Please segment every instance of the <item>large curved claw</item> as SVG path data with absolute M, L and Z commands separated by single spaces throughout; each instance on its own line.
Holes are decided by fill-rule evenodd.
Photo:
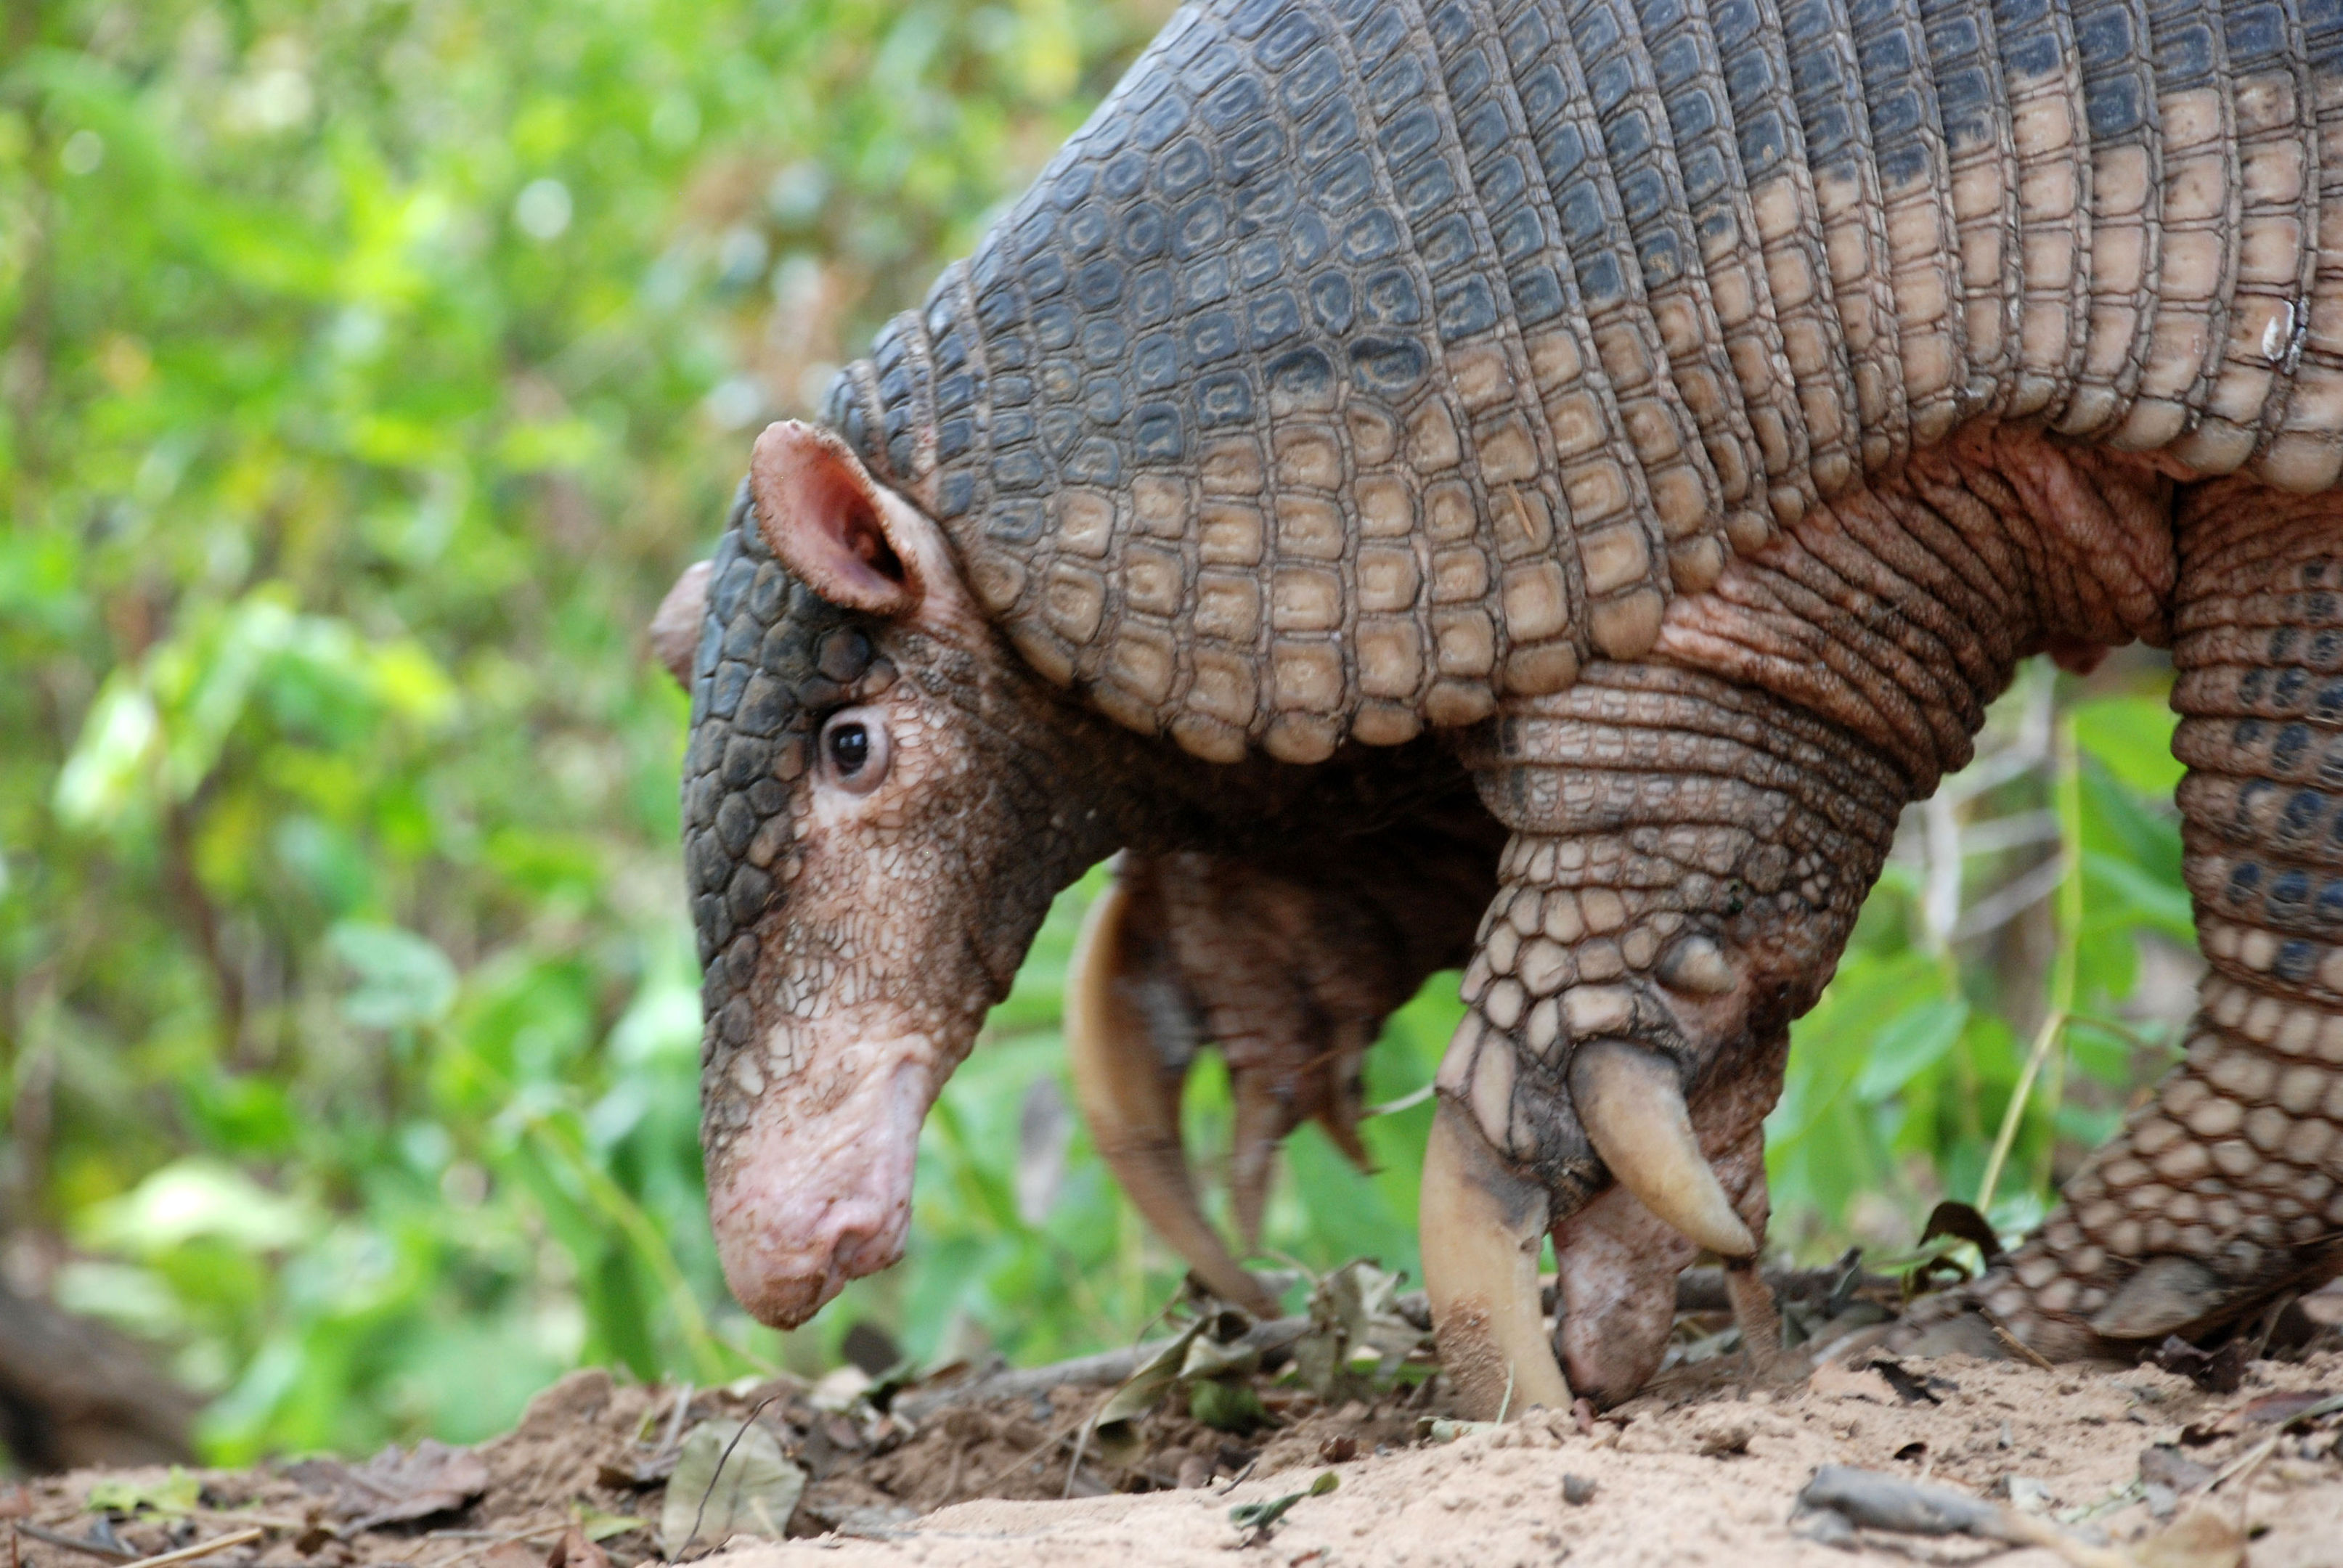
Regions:
M 1229 1175 L 1232 1213 L 1240 1237 L 1249 1249 L 1257 1245 L 1279 1145 L 1298 1123 L 1272 1065 L 1246 1068 L 1229 1063 L 1233 1114 Z
M 1728 1293 L 1760 1379 L 1771 1376 L 1781 1328 L 1768 1292 L 1753 1266 L 1765 1220 L 1762 1124 L 1776 1081 L 1761 1071 L 1706 1097 L 1696 1131 L 1673 1061 L 1615 1037 L 1584 1040 L 1570 1056 L 1561 1100 L 1550 1080 L 1523 1077 L 1515 1040 L 1471 1017 L 1462 1025 L 1441 1070 L 1442 1097 L 1424 1169 L 1420 1231 L 1425 1279 L 1444 1365 L 1467 1407 L 1482 1416 L 1577 1391 L 1604 1403 L 1628 1397 L 1659 1367 L 1673 1316 L 1673 1278 L 1704 1247 L 1727 1260 Z M 1542 1322 L 1534 1260 L 1549 1229 L 1556 1249 L 1561 1313 L 1550 1344 Z M 1523 1125 L 1550 1127 L 1544 1157 L 1523 1153 Z M 1503 1128 L 1513 1147 L 1501 1146 L 1488 1128 Z
M 1574 1054 L 1568 1074 L 1573 1103 L 1591 1142 L 1616 1179 L 1654 1213 L 1691 1241 L 1728 1260 L 1746 1260 L 1756 1253 L 1757 1244 L 1700 1148 L 1675 1067 L 1655 1054 L 1621 1040 L 1599 1040 L 1580 1047 Z
M 1234 1111 L 1230 1166 L 1231 1209 L 1240 1235 L 1248 1249 L 1257 1243 L 1280 1145 L 1304 1121 L 1315 1120 L 1335 1145 L 1363 1173 L 1373 1174 L 1375 1166 L 1356 1131 L 1364 1109 L 1359 1070 L 1370 1027 L 1357 1022 L 1334 1027 L 1337 1043 L 1313 1054 L 1305 1054 L 1322 1032 L 1296 1009 L 1283 1019 L 1286 1033 L 1270 1044 L 1271 1052 L 1249 1051 L 1245 1060 L 1232 1053 L 1227 1064 Z
M 1573 1396 L 1548 1340 L 1542 1317 L 1537 1264 L 1551 1211 L 1546 1192 L 1508 1171 L 1475 1131 L 1469 1114 L 1443 1099 L 1435 1114 L 1423 1163 L 1419 1226 L 1423 1276 L 1442 1364 L 1465 1412 L 1478 1419 L 1496 1419 L 1541 1405 L 1556 1410 L 1567 1408 Z
M 1144 991 L 1151 984 L 1170 985 L 1168 979 L 1142 974 L 1129 919 L 1133 901 L 1129 885 L 1119 878 L 1091 905 L 1076 944 L 1065 1007 L 1065 1030 L 1078 1103 L 1103 1159 L 1144 1217 L 1215 1292 L 1258 1316 L 1276 1316 L 1278 1302 L 1232 1254 L 1202 1212 L 1181 1139 L 1180 1101 L 1191 1042 L 1162 1040 Z

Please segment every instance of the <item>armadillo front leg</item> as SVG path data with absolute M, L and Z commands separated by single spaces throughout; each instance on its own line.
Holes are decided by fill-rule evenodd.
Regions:
M 1674 1273 L 1702 1248 L 1735 1261 L 1753 1258 L 1766 1221 L 1760 1122 L 1779 1091 L 1789 1021 L 1819 993 L 1888 847 L 1907 782 L 1865 742 L 1775 698 L 1676 668 L 1595 665 L 1573 689 L 1509 706 L 1471 760 L 1492 811 L 1515 831 L 1463 990 L 1470 1007 L 1439 1076 L 1443 1104 L 1423 1205 L 1425 1274 L 1448 1363 L 1466 1402 L 1492 1411 L 1522 1387 L 1553 1391 L 1552 1365 L 1526 1365 L 1521 1281 L 1535 1274 L 1503 1263 L 1508 1252 L 1534 1260 L 1542 1231 L 1554 1235 L 1564 1297 L 1557 1350 L 1574 1388 L 1601 1397 L 1633 1391 L 1655 1369 L 1664 1344 Z
M 2183 1065 L 2066 1187 L 2064 1207 L 1973 1295 L 2037 1351 L 2071 1357 L 2220 1328 L 2289 1286 L 2313 1284 L 2343 1266 L 2343 497 L 2288 498 L 2229 481 L 2195 492 L 2184 500 L 2175 649 L 2177 755 L 2191 769 L 2181 788 L 2187 878 L 2196 898 L 2200 943 L 2209 965 Z

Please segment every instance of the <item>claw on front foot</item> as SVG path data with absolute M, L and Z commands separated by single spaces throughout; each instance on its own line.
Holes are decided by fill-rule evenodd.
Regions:
M 1419 1222 L 1423 1274 L 1441 1362 L 1466 1413 L 1477 1419 L 1495 1419 L 1541 1405 L 1555 1410 L 1568 1408 L 1572 1392 L 1556 1362 L 1542 1319 L 1537 1264 L 1551 1211 L 1545 1191 L 1511 1172 L 1474 1130 L 1470 1115 L 1443 1100 L 1436 1111 L 1424 1159 Z
M 1574 1053 L 1568 1076 L 1573 1102 L 1589 1139 L 1614 1177 L 1653 1211 L 1691 1241 L 1729 1261 L 1753 1259 L 1758 1246 L 1700 1148 L 1674 1066 L 1654 1053 L 1620 1040 L 1598 1040 L 1582 1046 Z

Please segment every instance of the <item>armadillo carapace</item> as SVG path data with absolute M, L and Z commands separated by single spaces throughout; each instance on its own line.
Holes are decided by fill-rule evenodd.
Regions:
M 1903 809 L 1966 759 L 1986 705 L 2036 651 L 2077 666 L 2135 638 L 2173 648 L 2188 874 L 2210 970 L 2185 1063 L 2075 1180 L 2047 1225 L 1967 1300 L 2053 1356 L 2217 1330 L 2343 1255 L 2343 5 L 2167 0 L 1209 0 L 1183 8 L 1007 217 L 839 379 L 820 422 L 769 428 L 716 561 L 679 586 L 660 634 L 694 689 L 684 834 L 707 981 L 704 1145 L 727 1277 L 760 1317 L 791 1324 L 904 1247 L 916 1131 L 1061 886 L 1118 849 L 1122 873 L 1093 914 L 1069 1001 L 1078 1084 L 1100 1145 L 1151 1217 L 1221 1291 L 1268 1304 L 1199 1212 L 1177 1139 L 1179 1084 L 1203 1043 L 1227 1053 L 1238 1098 L 1237 1219 L 1250 1234 L 1277 1140 L 1312 1116 L 1353 1148 L 1359 1060 L 1384 1015 L 1437 968 L 1463 961 L 1469 1013 L 1445 1058 L 1423 1196 L 1424 1267 L 1445 1360 L 1468 1403 L 1622 1398 L 1658 1364 L 1678 1270 L 1703 1248 L 1745 1265 L 1765 1233 L 1761 1121 L 1777 1095 L 1790 1023 L 1823 987 Z M 1563 1304 L 1549 1342 L 1534 1271 L 1551 1233 Z

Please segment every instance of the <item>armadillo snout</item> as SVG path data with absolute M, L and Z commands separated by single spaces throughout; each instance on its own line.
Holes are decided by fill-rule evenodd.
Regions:
M 893 1063 L 855 1075 L 840 1095 L 769 1093 L 749 1111 L 749 1126 L 709 1172 L 710 1217 L 727 1282 L 736 1298 L 759 1321 L 785 1330 L 806 1322 L 852 1279 L 880 1271 L 901 1258 L 908 1229 L 919 1129 L 935 1087 L 918 1055 L 881 1046 L 850 1052 Z M 854 1071 L 853 1062 L 840 1062 L 833 1084 Z

